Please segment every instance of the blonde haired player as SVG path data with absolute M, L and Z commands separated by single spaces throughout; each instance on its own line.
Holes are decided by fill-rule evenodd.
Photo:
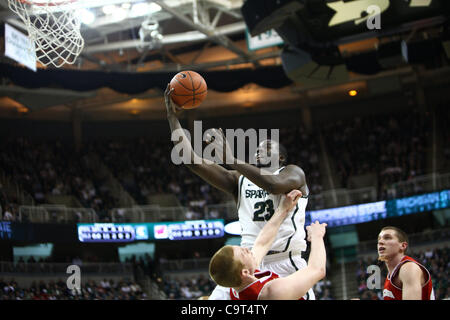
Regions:
M 185 165 L 194 173 L 213 186 L 233 196 L 237 204 L 239 220 L 242 228 L 241 239 L 241 246 L 245 248 L 252 248 L 260 231 L 271 217 L 278 206 L 282 197 L 292 190 L 296 189 L 301 191 L 303 195 L 289 213 L 287 218 L 283 221 L 273 244 L 262 262 L 262 269 L 272 271 L 282 277 L 287 276 L 307 266 L 306 260 L 301 257 L 301 252 L 306 250 L 307 246 L 305 238 L 305 212 L 308 201 L 309 190 L 306 181 L 305 174 L 301 168 L 291 164 L 273 169 L 267 165 L 273 158 L 277 158 L 283 165 L 287 157 L 285 150 L 278 142 L 271 140 L 262 141 L 258 147 L 255 155 L 257 166 L 240 162 L 233 158 L 230 148 L 221 131 L 215 130 L 214 141 L 208 141 L 225 151 L 226 162 L 234 170 L 229 170 L 213 162 L 201 158 L 194 152 L 190 142 L 184 133 L 176 114 L 178 110 L 171 100 L 170 95 L 172 91 L 169 84 L 165 92 L 165 102 L 168 122 L 172 133 L 178 131 L 182 138 L 173 144 L 182 143 L 182 149 L 190 151 L 190 163 Z M 229 289 L 217 285 L 209 298 L 213 300 L 229 300 Z M 305 295 L 304 300 L 315 300 L 314 292 L 311 288 Z M 262 169 L 267 170 L 262 175 Z
M 396 227 L 389 226 L 383 228 L 379 234 L 378 239 L 378 259 L 385 262 L 388 270 L 388 275 L 385 281 L 383 295 L 383 300 L 435 300 L 431 277 L 429 271 L 423 265 L 405 254 L 408 248 L 408 238 L 405 232 Z
M 308 266 L 281 279 L 275 272 L 264 270 L 258 270 L 260 264 L 272 245 L 282 223 L 287 217 L 289 212 L 296 204 L 302 193 L 297 190 L 293 190 L 282 199 L 274 214 L 261 230 L 251 250 L 238 246 L 225 246 L 216 252 L 210 261 L 209 270 L 211 278 L 218 284 L 224 287 L 229 287 L 229 293 L 232 300 L 300 300 L 317 282 L 325 277 L 326 269 L 326 252 L 323 239 L 326 225 L 316 222 L 307 227 L 308 233 L 308 238 L 311 242 L 311 252 L 309 257 Z

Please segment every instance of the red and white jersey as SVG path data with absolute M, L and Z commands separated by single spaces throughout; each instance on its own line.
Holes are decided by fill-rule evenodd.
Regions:
M 254 276 L 258 279 L 240 291 L 239 292 L 232 288 L 230 288 L 230 294 L 231 300 L 258 300 L 261 292 L 265 285 L 269 282 L 275 279 L 279 278 L 279 275 L 270 271 L 262 271 L 256 270 Z M 303 297 L 298 300 L 305 300 Z
M 265 285 L 272 280 L 280 277 L 278 275 L 270 271 L 262 271 L 256 270 L 254 276 L 258 279 L 246 287 L 242 290 L 238 292 L 234 289 L 230 287 L 230 294 L 231 300 L 258 300 L 260 294 Z
M 422 270 L 424 274 L 425 278 L 425 282 L 422 288 L 422 300 L 435 300 L 432 284 L 431 276 L 428 270 L 422 265 L 418 262 L 412 258 L 408 256 L 404 256 L 397 266 L 394 269 L 391 274 L 387 276 L 384 286 L 383 295 L 383 300 L 402 300 L 402 288 L 397 287 L 392 280 L 397 277 L 401 266 L 408 262 L 412 262 L 417 264 Z

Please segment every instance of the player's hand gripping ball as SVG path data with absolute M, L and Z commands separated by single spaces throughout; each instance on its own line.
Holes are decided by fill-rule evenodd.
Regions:
M 184 109 L 192 109 L 198 107 L 203 101 L 207 95 L 207 85 L 205 81 L 201 75 L 196 72 L 192 71 L 182 71 L 175 75 L 170 82 L 170 88 L 174 89 L 171 95 L 172 101 L 178 106 Z

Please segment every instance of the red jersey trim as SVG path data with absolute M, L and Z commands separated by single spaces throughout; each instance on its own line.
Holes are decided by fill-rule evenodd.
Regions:
M 260 294 L 267 284 L 271 282 L 269 279 L 273 277 L 278 278 L 278 275 L 277 275 L 271 271 L 267 270 L 262 272 L 256 269 L 254 275 L 257 279 L 256 280 L 249 284 L 245 287 L 238 291 L 232 288 L 230 288 L 230 296 L 234 296 L 237 300 L 241 300 L 240 294 L 252 286 L 256 283 L 260 283 L 263 284 L 258 293 L 256 300 L 259 300 Z M 234 292 L 238 295 L 237 298 Z
M 257 271 L 253 274 L 258 278 L 256 280 L 237 292 L 239 293 L 245 290 L 257 282 L 261 282 L 261 279 L 268 276 L 269 278 L 272 274 L 272 272 L 271 271 L 267 271 L 261 272 L 257 270 L 254 271 Z
M 266 285 L 268 285 L 273 280 L 275 280 L 273 279 L 269 281 L 266 281 L 263 286 L 261 288 L 258 294 L 257 299 L 258 301 L 260 297 L 260 296 Z M 267 275 L 265 275 L 261 278 L 271 278 L 273 273 L 270 271 L 266 271 L 267 273 Z M 261 281 L 265 281 L 265 280 L 258 279 L 260 280 L 257 281 L 263 282 Z M 262 274 L 264 274 L 263 272 Z
M 428 277 L 423 286 L 421 287 L 423 288 L 428 285 L 429 282 L 431 278 L 431 276 L 428 270 L 421 264 L 412 258 L 408 256 L 404 256 L 394 269 L 392 273 L 387 277 L 390 282 L 392 286 L 401 291 L 402 291 L 402 288 L 397 287 L 391 279 L 396 276 L 399 271 L 401 266 L 408 262 L 412 262 L 417 264 L 421 269 L 422 271 L 426 271 L 426 273 Z

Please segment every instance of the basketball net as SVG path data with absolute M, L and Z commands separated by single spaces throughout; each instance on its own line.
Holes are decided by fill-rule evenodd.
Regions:
M 36 57 L 37 61 L 46 66 L 51 64 L 58 68 L 65 64 L 73 64 L 83 49 L 84 45 L 84 40 L 81 35 L 80 31 L 81 23 L 79 15 L 76 14 L 74 3 L 78 0 L 8 0 L 9 8 L 14 12 L 19 15 L 26 26 L 30 40 L 35 43 Z

